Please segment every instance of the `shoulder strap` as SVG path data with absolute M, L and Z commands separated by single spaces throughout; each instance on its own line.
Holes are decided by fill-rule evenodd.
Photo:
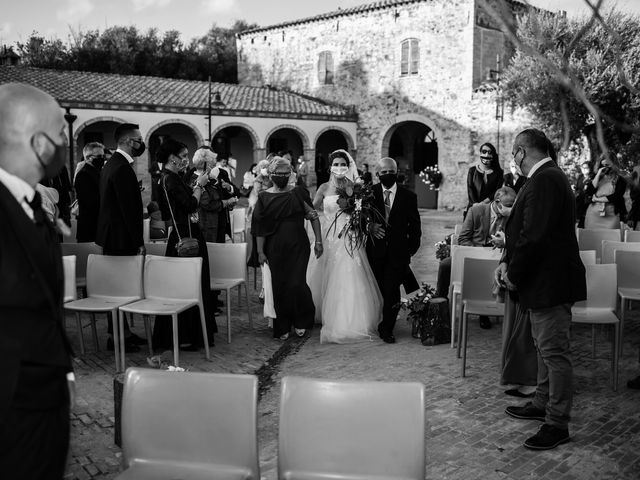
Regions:
M 179 232 L 172 209 L 171 204 L 166 188 L 166 173 L 162 178 L 162 184 L 165 194 L 169 208 L 172 219 L 179 241 L 183 240 L 182 239 Z M 191 229 L 190 225 L 191 221 L 188 215 L 187 219 L 189 234 L 189 236 L 192 237 Z

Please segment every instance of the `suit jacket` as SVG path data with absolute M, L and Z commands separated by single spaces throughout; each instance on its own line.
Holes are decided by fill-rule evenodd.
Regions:
M 487 203 L 480 203 L 472 206 L 468 212 L 463 224 L 458 240 L 458 245 L 473 246 L 477 246 L 481 247 L 490 245 L 491 209 L 493 204 Z M 505 218 L 499 215 L 496 221 L 496 231 L 500 230 L 505 222 Z
M 552 162 L 548 162 L 540 167 L 527 181 L 519 193 L 506 225 L 506 248 L 503 260 L 507 262 L 508 268 L 507 273 L 510 280 L 516 287 L 519 300 L 524 308 L 541 309 L 586 299 L 586 287 L 585 268 L 579 256 L 579 250 L 575 232 L 575 218 L 574 197 L 566 176 L 559 167 Z
M 122 252 L 129 251 L 134 255 L 139 247 L 143 245 L 143 209 L 141 196 L 136 174 L 123 155 L 116 151 L 103 168 L 100 177 L 100 205 L 96 238 L 96 243 L 104 248 L 105 252 L 117 251 Z
M 6 187 L 0 181 L 0 276 L 0 357 L 3 363 L 0 376 L 0 426 L 8 406 L 17 404 L 25 408 L 46 408 L 59 405 L 66 399 L 66 372 L 71 370 L 71 358 L 72 352 L 63 327 L 63 303 L 64 281 L 60 247 L 52 225 L 36 226 Z M 43 228 L 49 229 L 46 236 L 42 233 Z
M 100 200 L 100 171 L 92 165 L 88 163 L 78 172 L 75 179 L 74 186 L 78 203 L 79 212 L 77 222 L 77 242 L 94 242 L 96 239 Z
M 503 185 L 512 188 L 517 193 L 518 193 L 526 181 L 526 177 L 520 175 L 514 183 L 514 176 L 510 171 L 504 175 Z

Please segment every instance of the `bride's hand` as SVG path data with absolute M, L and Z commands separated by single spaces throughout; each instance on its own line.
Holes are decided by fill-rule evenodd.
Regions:
M 322 256 L 323 252 L 323 245 L 322 243 L 318 243 L 316 242 L 314 247 L 314 251 L 316 258 L 320 258 Z
M 258 260 L 260 265 L 265 265 L 263 264 L 268 263 L 266 255 L 263 253 L 258 253 Z
M 378 239 L 382 239 L 385 235 L 385 231 L 381 224 L 372 224 L 370 230 L 374 238 Z

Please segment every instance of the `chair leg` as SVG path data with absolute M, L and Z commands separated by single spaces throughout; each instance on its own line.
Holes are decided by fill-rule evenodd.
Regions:
M 172 315 L 172 332 L 173 340 L 174 362 L 174 366 L 179 367 L 179 349 L 178 326 L 178 316 L 175 312 Z M 205 341 L 206 343 L 206 338 Z
M 81 354 L 85 355 L 85 349 L 81 319 L 80 312 L 76 312 L 76 320 L 78 332 L 80 347 Z
M 462 318 L 464 315 L 464 306 L 462 306 L 462 308 L 460 320 L 458 323 L 457 334 L 457 359 L 461 358 L 462 337 L 463 331 L 463 322 Z
M 150 323 L 150 319 L 149 315 L 143 315 L 144 326 L 147 339 L 149 354 L 151 356 L 153 356 L 152 335 Z
M 93 312 L 91 315 L 91 323 L 92 335 L 95 348 L 96 351 L 100 351 L 99 343 L 98 338 L 96 326 L 96 320 L 95 315 Z
M 630 307 L 630 301 L 626 299 L 621 297 L 621 307 L 619 321 L 620 325 L 619 326 L 620 331 L 619 338 L 620 336 L 619 349 L 619 353 L 621 357 L 623 353 L 624 322 L 628 303 Z
M 210 352 L 208 340 L 208 335 L 205 317 L 204 308 L 201 302 L 199 305 L 200 316 L 203 334 L 205 353 L 205 358 L 210 361 Z
M 466 366 L 467 350 L 468 328 L 468 315 L 464 312 L 464 308 L 461 316 L 462 328 L 462 338 L 461 340 L 463 344 L 462 349 L 462 357 L 461 376 L 464 378 L 466 375 Z
M 252 313 L 250 304 L 249 300 L 248 289 L 246 282 L 244 284 L 246 304 L 247 308 L 249 323 L 251 329 L 253 329 L 253 324 Z
M 227 343 L 231 343 L 231 315 L 230 294 L 231 296 L 230 288 L 226 289 L 226 296 L 227 318 Z
M 617 392 L 618 386 L 618 370 L 620 353 L 621 337 L 621 323 L 617 323 L 619 324 L 614 324 L 614 338 L 612 344 L 612 364 L 613 386 L 613 390 Z
M 124 370 L 125 360 L 124 335 L 122 334 L 124 321 L 123 318 L 124 312 L 120 311 L 116 309 L 110 312 L 113 331 L 113 337 L 115 361 L 116 372 L 121 372 Z

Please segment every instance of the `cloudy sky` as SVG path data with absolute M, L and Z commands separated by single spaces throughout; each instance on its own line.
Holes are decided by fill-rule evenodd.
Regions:
M 365 0 L 325 0 L 321 2 L 309 0 L 15 0 L 3 6 L 0 21 L 0 44 L 10 44 L 27 39 L 33 30 L 45 36 L 66 39 L 71 29 L 101 29 L 114 25 L 135 25 L 144 30 L 153 26 L 162 31 L 175 29 L 181 32 L 184 40 L 203 35 L 214 22 L 226 27 L 238 18 L 264 26 L 335 10 L 339 7 L 346 8 L 369 2 Z M 532 4 L 552 10 L 562 9 L 573 15 L 586 10 L 585 0 L 529 0 Z M 617 4 L 620 9 L 640 13 L 640 0 L 604 0 L 605 5 Z

